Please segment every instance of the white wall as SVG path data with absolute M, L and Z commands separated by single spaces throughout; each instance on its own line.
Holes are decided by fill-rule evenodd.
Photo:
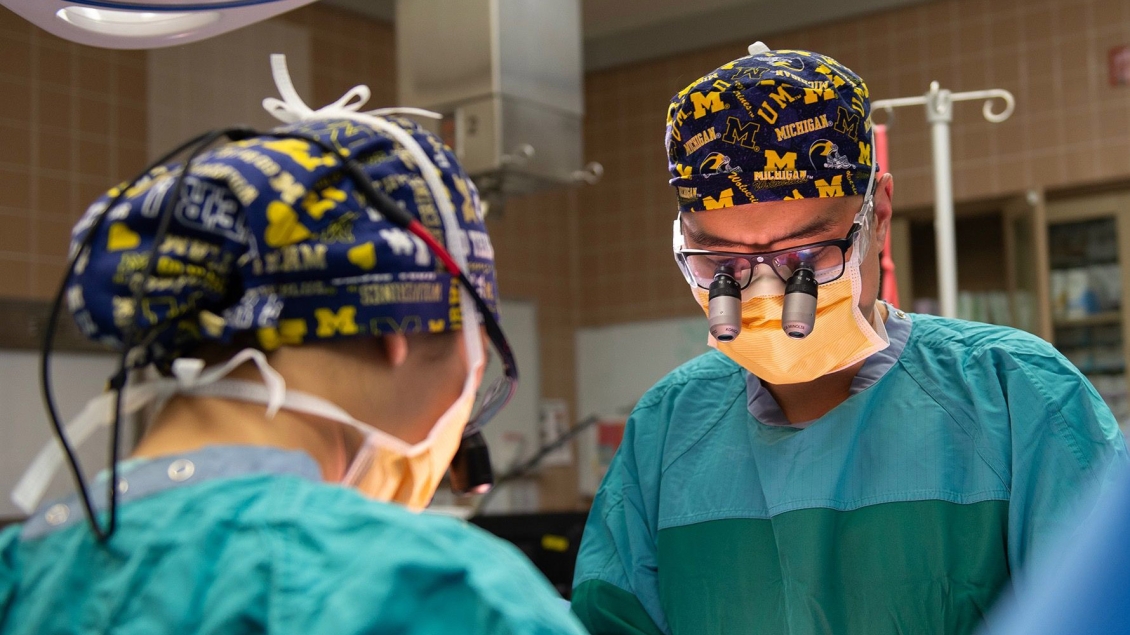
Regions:
M 489 445 L 496 474 L 506 470 L 520 451 L 527 455 L 538 446 L 538 405 L 540 400 L 539 345 L 536 305 L 532 302 L 518 301 L 502 301 L 500 308 L 503 329 L 517 360 L 520 375 L 520 379 L 517 393 L 510 403 L 484 428 L 484 435 Z M 490 379 L 501 375 L 501 367 L 496 353 L 491 351 L 491 362 L 485 375 L 484 387 Z
M 31 351 L 0 351 L 0 428 L 2 432 L 0 446 L 0 518 L 22 517 L 23 513 L 10 502 L 11 490 L 36 453 L 54 437 L 44 407 L 39 384 L 39 354 Z M 116 357 L 108 354 L 60 354 L 53 355 L 54 387 L 58 411 L 65 421 L 76 415 L 89 400 L 102 392 L 116 366 Z M 88 477 L 106 467 L 108 459 L 108 434 L 103 431 L 92 436 L 78 453 Z M 47 496 L 55 497 L 72 491 L 69 471 L 57 476 Z M 128 425 L 122 431 L 130 432 Z
M 707 342 L 708 332 L 705 317 L 694 317 L 632 323 L 578 330 L 576 338 L 578 384 L 578 408 L 581 419 L 592 414 L 611 415 L 631 408 L 653 384 L 679 365 L 708 350 Z
M 626 414 L 649 388 L 677 366 L 709 350 L 707 345 L 708 331 L 705 316 L 642 322 L 578 330 L 576 340 L 578 402 L 579 420 L 591 415 L 613 416 Z M 595 468 L 595 429 L 579 438 L 578 447 L 579 488 L 582 494 L 593 495 L 598 484 Z

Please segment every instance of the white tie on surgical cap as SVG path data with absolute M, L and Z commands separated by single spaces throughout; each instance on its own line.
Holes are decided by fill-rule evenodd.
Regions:
M 323 118 L 345 113 L 378 116 L 386 116 L 396 114 L 414 115 L 434 119 L 442 119 L 442 115 L 433 111 L 411 107 L 394 107 L 363 111 L 359 110 L 371 98 L 371 91 L 367 85 L 357 85 L 348 90 L 343 96 L 333 103 L 316 110 L 311 109 L 301 98 L 294 87 L 288 71 L 285 54 L 271 54 L 272 74 L 283 100 L 272 97 L 264 98 L 261 104 L 272 116 L 286 123 L 293 123 L 301 120 Z
M 771 49 L 761 41 L 758 41 L 748 46 L 748 51 L 751 56 L 770 52 Z

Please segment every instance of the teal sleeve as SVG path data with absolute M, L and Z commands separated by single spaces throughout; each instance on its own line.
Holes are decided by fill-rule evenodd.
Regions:
M 18 581 L 18 574 L 14 560 L 14 554 L 21 526 L 17 525 L 0 531 L 0 632 L 7 620 L 11 604 L 14 598 Z
M 1009 355 L 998 350 L 986 352 L 1000 379 L 1009 414 L 1011 457 L 1008 550 L 1010 565 L 1014 572 L 1029 569 L 1033 559 L 1043 557 L 1051 546 L 1076 527 L 1110 477 L 1128 463 L 1126 444 L 1115 418 L 1091 384 L 1076 368 L 1049 346 L 1044 349 L 1015 351 Z
M 630 634 L 635 635 L 662 635 L 635 596 L 613 585 L 597 579 L 593 579 L 582 583 L 573 591 L 573 611 L 592 635 Z
M 627 424 L 623 441 L 598 491 L 585 528 L 576 566 L 574 581 L 573 611 L 593 635 L 645 634 L 656 635 L 667 631 L 659 596 L 657 573 L 657 531 L 654 504 L 648 504 L 648 496 L 657 496 L 657 482 L 649 490 L 641 486 L 636 458 L 636 441 L 641 429 L 654 430 L 656 408 L 637 408 Z

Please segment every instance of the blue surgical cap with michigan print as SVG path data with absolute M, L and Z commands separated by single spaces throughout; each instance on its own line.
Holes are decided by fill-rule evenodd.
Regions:
M 860 77 L 830 57 L 813 52 L 793 50 L 770 50 L 754 45 L 755 54 L 734 60 L 690 84 L 673 98 L 667 114 L 666 143 L 669 165 L 681 212 L 711 210 L 750 203 L 820 197 L 838 197 L 864 194 L 873 160 L 869 93 Z
M 106 214 L 88 255 L 80 256 L 66 296 L 83 334 L 118 348 L 126 325 L 132 321 L 142 333 L 158 328 L 161 335 L 147 348 L 147 360 L 171 360 L 203 341 L 231 342 L 237 334 L 253 334 L 263 348 L 380 334 L 444 332 L 461 328 L 459 286 L 420 240 L 363 204 L 361 196 L 340 170 L 340 161 L 301 139 L 262 136 L 208 150 L 193 161 L 181 199 L 174 204 L 169 232 L 156 250 L 157 266 L 137 306 L 130 285 L 146 268 L 160 217 L 170 199 L 180 165 L 161 166 L 127 189 L 118 205 L 105 209 L 125 183 L 97 200 L 74 230 L 72 245 L 77 246 L 99 215 Z M 443 243 L 447 234 L 431 192 L 413 158 L 388 135 L 352 120 L 314 120 L 277 129 L 312 136 L 348 153 L 377 187 L 416 217 Z M 459 226 L 470 244 L 467 274 L 489 306 L 496 311 L 494 257 L 475 188 L 444 143 L 408 119 L 389 119 L 410 134 L 433 161 L 452 200 Z

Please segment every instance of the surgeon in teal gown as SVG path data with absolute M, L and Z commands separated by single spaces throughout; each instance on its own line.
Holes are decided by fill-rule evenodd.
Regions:
M 784 419 L 757 380 L 719 352 L 711 352 L 673 371 L 642 398 L 629 420 L 621 446 L 597 495 L 580 551 L 572 606 L 593 633 L 757 632 L 760 624 L 775 633 L 972 633 L 1014 573 L 1039 558 L 1076 519 L 1075 503 L 1105 479 L 1110 462 L 1125 464 L 1125 450 L 1115 422 L 1089 383 L 1041 340 L 1015 331 L 886 309 L 891 347 L 867 360 L 852 384 L 851 393 L 838 407 L 814 421 L 797 426 Z
M 974 632 L 1000 594 L 1078 518 L 1077 504 L 1127 461 L 1126 444 L 1113 416 L 1087 379 L 1046 341 L 1015 329 L 903 312 L 878 301 L 879 256 L 892 216 L 893 177 L 874 163 L 868 89 L 860 77 L 834 59 L 813 51 L 771 50 L 759 42 L 746 55 L 704 75 L 674 96 L 668 110 L 667 147 L 679 216 L 673 227 L 674 256 L 701 306 L 710 310 L 708 289 L 742 287 L 740 330 L 735 339 L 671 372 L 642 397 L 627 422 L 623 441 L 597 493 L 579 552 L 572 608 L 593 634 L 770 633 L 776 635 L 964 635 Z M 803 339 L 786 335 L 782 295 L 802 286 L 804 268 L 819 283 L 814 325 Z
M 108 545 L 98 545 L 74 498 L 45 506 L 65 505 L 73 516 L 55 526 L 41 513 L 0 535 L 0 633 L 304 633 L 581 633 L 547 582 L 516 549 L 456 519 L 410 512 L 394 504 L 371 501 L 352 489 L 325 483 L 319 465 L 304 451 L 241 445 L 219 445 L 138 462 L 122 475 L 130 485 L 121 502 L 119 526 Z M 176 462 L 191 462 L 194 474 L 180 483 L 167 476 Z
M 97 231 L 68 284 L 67 301 L 82 329 L 98 341 L 120 342 L 122 324 L 135 317 L 142 331 L 171 320 L 175 328 L 155 331 L 146 354 L 170 375 L 145 381 L 165 392 L 145 404 L 159 410 L 131 457 L 120 464 L 116 529 L 104 542 L 97 539 L 77 496 L 41 503 L 24 523 L 0 532 L 0 634 L 240 634 L 483 633 L 580 635 L 583 630 L 548 583 L 515 548 L 457 519 L 422 513 L 458 448 L 483 371 L 478 319 L 466 312 L 468 294 L 438 262 L 435 251 L 362 204 L 354 182 L 341 176 L 339 160 L 304 140 L 256 137 L 209 150 L 194 163 L 164 241 L 156 241 L 155 210 L 172 209 L 177 170 L 158 169 L 132 187 L 116 188 L 96 202 L 75 231 L 75 241 Z M 495 311 L 494 264 L 477 195 L 449 147 L 405 118 L 383 119 L 397 134 L 346 114 L 312 114 L 281 130 L 313 137 L 359 160 L 365 177 L 444 243 L 458 244 L 453 230 L 476 238 L 464 265 L 490 312 Z M 143 311 L 132 312 L 131 266 L 147 262 L 155 243 L 162 262 L 144 287 Z M 100 528 L 107 530 L 106 474 L 89 485 Z M 235 355 L 244 360 L 222 378 L 209 375 Z M 430 158 L 443 187 L 433 189 L 423 173 Z M 106 424 L 106 406 L 89 411 Z M 121 204 L 105 210 L 122 189 Z M 203 372 L 188 359 L 208 361 Z

